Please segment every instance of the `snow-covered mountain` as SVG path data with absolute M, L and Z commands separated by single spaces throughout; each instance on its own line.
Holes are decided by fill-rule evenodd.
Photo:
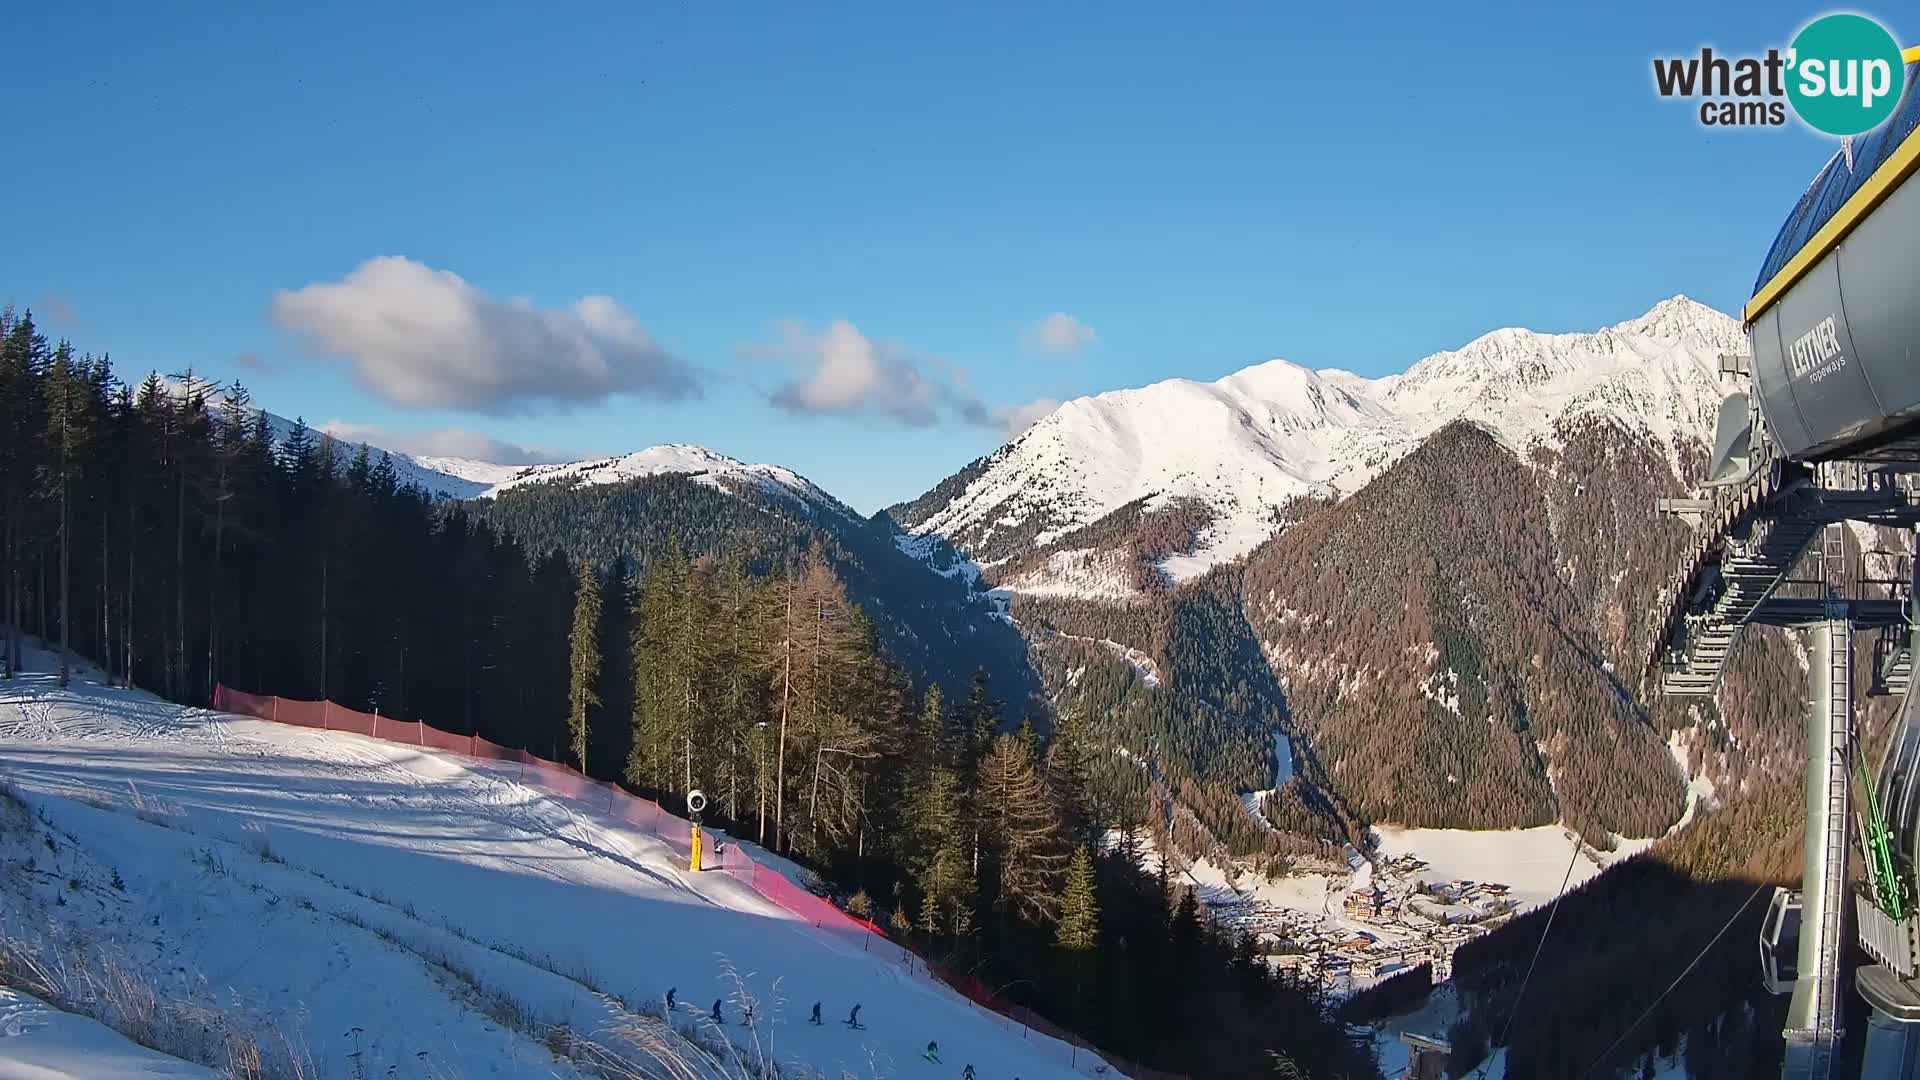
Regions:
M 489 497 L 526 484 L 573 481 L 589 485 L 610 484 L 664 474 L 687 474 L 702 483 L 724 490 L 735 490 L 735 485 L 749 485 L 765 494 L 811 506 L 827 507 L 853 517 L 855 512 L 804 477 L 784 467 L 765 464 L 749 464 L 698 445 L 672 444 L 652 447 L 623 455 L 557 464 L 547 464 L 513 467 L 487 466 L 494 469 L 513 468 L 511 474 L 493 481 L 480 495 Z M 428 459 L 434 461 L 450 461 L 469 467 L 481 464 L 450 459 Z
M 746 463 L 702 446 L 686 444 L 659 445 L 622 455 L 548 464 L 503 464 L 462 457 L 414 455 L 348 439 L 335 439 L 339 455 L 346 461 L 365 444 L 373 457 L 389 454 L 399 482 L 443 499 L 490 498 L 510 489 L 549 481 L 602 485 L 666 474 L 686 474 L 715 489 L 731 491 L 751 490 L 811 508 L 823 508 L 852 518 L 857 513 L 801 475 L 782 466 Z M 269 412 L 267 418 L 277 444 L 283 444 L 297 423 Z
M 1278 531 L 1281 508 L 1295 495 L 1342 497 L 1356 491 L 1453 419 L 1474 420 L 1522 455 L 1553 442 L 1560 420 L 1599 413 L 1656 443 L 1676 463 L 1686 444 L 1707 438 L 1723 389 L 1717 384 L 1718 354 L 1745 348 L 1735 319 L 1678 295 L 1640 317 L 1590 333 L 1545 334 L 1518 328 L 1497 329 L 1456 350 L 1421 358 L 1403 373 L 1373 380 L 1335 369 L 1313 370 L 1285 360 L 1268 361 L 1211 383 L 1180 379 L 1068 401 L 1014 440 L 912 503 L 894 508 L 895 519 L 916 534 L 940 533 L 989 570 L 1051 547 L 1047 561 L 1024 560 L 998 577 L 1002 587 L 1039 593 L 1083 593 L 1087 561 L 1100 553 L 1081 547 L 1073 534 L 1142 499 L 1145 513 L 1180 505 L 1209 519 L 1187 551 L 1164 556 L 1158 568 L 1176 581 L 1251 551 Z

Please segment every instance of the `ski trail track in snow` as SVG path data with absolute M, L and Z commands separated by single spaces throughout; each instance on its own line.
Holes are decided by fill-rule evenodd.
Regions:
M 165 920 L 199 905 L 199 890 L 166 882 L 193 879 L 192 856 L 210 842 L 280 894 L 310 899 L 324 914 L 345 905 L 370 922 L 454 952 L 528 992 L 543 1011 L 583 1025 L 605 1015 L 588 986 L 633 1002 L 655 1002 L 677 986 L 682 1019 L 704 1016 L 706 1002 L 734 994 L 721 969 L 735 966 L 756 994 L 779 1060 L 828 1072 L 928 1078 L 917 1054 L 931 1038 L 966 1055 L 983 1076 L 1062 1077 L 1092 1074 L 1099 1063 L 1083 1052 L 1073 1069 L 1057 1043 L 1007 1027 L 932 980 L 840 934 L 817 930 L 725 873 L 690 874 L 672 846 L 593 805 L 521 784 L 517 763 L 470 760 L 434 750 L 172 706 L 142 693 L 84 684 L 59 692 L 47 676 L 0 688 L 0 778 L 50 809 L 72 800 L 57 816 L 107 863 L 127 870 L 130 897 L 156 879 Z M 376 1006 L 349 993 L 347 970 L 370 962 L 351 948 L 339 955 L 247 955 L 252 965 L 209 955 L 202 967 L 291 1011 L 313 1002 L 316 1015 L 351 1015 L 354 1007 L 434 1013 L 432 1022 L 368 1024 L 369 1054 L 410 1066 L 423 1024 L 445 1033 L 482 1020 L 444 1001 L 425 1004 L 389 991 Z M 799 1022 L 816 999 L 832 1017 L 860 1002 L 867 1028 L 857 1036 Z M 183 949 L 207 953 L 240 948 L 222 937 L 263 931 L 190 926 Z M 530 1073 L 524 1038 L 510 1075 L 555 1075 L 552 1060 Z M 136 843 L 102 830 L 162 834 Z M 274 962 L 326 970 L 271 971 Z M 143 943 L 139 956 L 160 960 L 158 948 Z M 726 1032 L 738 1042 L 751 1036 L 737 1025 Z

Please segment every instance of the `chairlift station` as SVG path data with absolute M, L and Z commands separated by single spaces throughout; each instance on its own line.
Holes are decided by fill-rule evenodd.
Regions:
M 1806 837 L 1801 890 L 1776 890 L 1760 938 L 1763 978 L 1769 990 L 1790 995 L 1782 1076 L 1791 1080 L 1831 1080 L 1842 1075 L 1837 1050 L 1852 1007 L 1841 981 L 1850 914 L 1856 938 L 1873 962 L 1858 969 L 1853 990 L 1869 1008 L 1862 1080 L 1920 1080 L 1920 720 L 1920 704 L 1912 695 L 1916 595 L 1920 593 L 1920 567 L 1910 552 L 1864 552 L 1859 573 L 1846 560 L 1845 536 L 1850 522 L 1920 532 L 1920 183 L 1908 183 L 1920 165 L 1920 93 L 1913 89 L 1920 64 L 1909 64 L 1906 96 L 1886 125 L 1842 148 L 1818 175 L 1776 238 L 1744 314 L 1752 353 L 1721 358 L 1722 376 L 1743 386 L 1722 402 L 1708 477 L 1694 498 L 1661 501 L 1659 509 L 1695 526 L 1689 547 L 1663 593 L 1664 624 L 1649 666 L 1667 696 L 1711 696 L 1747 627 L 1776 625 L 1802 635 L 1808 658 Z M 1871 636 L 1869 693 L 1901 697 L 1893 740 L 1871 783 L 1854 725 L 1854 635 Z M 1849 858 L 1864 860 L 1864 882 L 1849 879 Z

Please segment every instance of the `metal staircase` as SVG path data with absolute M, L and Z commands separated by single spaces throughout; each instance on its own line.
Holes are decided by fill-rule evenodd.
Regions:
M 1911 685 L 1913 669 L 1913 655 L 1910 635 L 1890 626 L 1875 638 L 1873 649 L 1873 683 L 1870 694 L 1905 695 Z
M 1712 695 L 1746 626 L 1757 624 L 1810 628 L 1828 620 L 1823 582 L 1791 579 L 1789 574 L 1822 528 L 1829 531 L 1831 543 L 1842 544 L 1839 522 L 1851 520 L 1908 528 L 1920 521 L 1920 494 L 1911 475 L 1888 470 L 1822 465 L 1783 476 L 1779 463 L 1757 469 L 1744 483 L 1723 490 L 1710 499 L 1672 501 L 1667 508 L 1705 525 L 1666 592 L 1669 612 L 1665 635 L 1655 653 L 1664 693 L 1682 696 Z M 1852 624 L 1856 629 L 1894 628 L 1886 657 L 1876 656 L 1874 691 L 1900 693 L 1911 678 L 1912 658 L 1906 646 L 1907 597 L 1892 595 L 1884 597 L 1849 597 Z
M 1749 537 L 1743 542 L 1731 536 L 1726 538 L 1726 554 L 1716 574 L 1710 576 L 1704 587 L 1714 590 L 1711 601 L 1703 613 L 1693 617 L 1687 639 L 1686 664 L 1667 667 L 1662 685 L 1667 694 L 1689 695 L 1711 694 L 1743 630 L 1785 579 L 1821 525 L 1813 515 L 1796 514 L 1756 521 L 1748 525 Z

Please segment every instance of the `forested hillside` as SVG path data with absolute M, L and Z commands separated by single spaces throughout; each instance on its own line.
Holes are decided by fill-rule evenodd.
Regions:
M 1256 633 L 1285 686 L 1292 712 L 1343 796 L 1368 820 L 1460 828 L 1528 827 L 1564 819 L 1605 848 L 1610 835 L 1656 836 L 1681 815 L 1684 779 L 1631 693 L 1603 660 L 1590 608 L 1565 578 L 1543 474 L 1527 468 L 1482 428 L 1457 422 L 1358 493 L 1292 527 L 1254 556 L 1247 569 L 1246 588 Z
M 282 440 L 238 383 L 211 395 L 191 378 L 119 382 L 108 360 L 45 341 L 26 314 L 0 313 L 0 497 L 10 678 L 17 669 L 23 630 L 179 702 L 204 703 L 216 683 L 291 697 L 319 697 L 535 750 L 672 803 L 692 784 L 710 791 L 720 823 L 819 868 L 843 903 L 955 972 L 1150 1066 L 1208 1076 L 1259 1075 L 1280 1056 L 1307 1075 L 1376 1076 L 1364 1047 L 1328 1017 L 1325 1002 L 1256 963 L 1251 940 L 1217 931 L 1187 893 L 1088 843 L 1125 820 L 1089 780 L 1107 746 L 1089 713 L 1068 714 L 1050 736 L 1023 723 L 985 671 L 954 696 L 909 675 L 836 571 L 831 545 L 775 530 L 768 549 L 708 557 L 669 539 L 636 576 L 612 548 L 602 562 L 526 545 L 464 504 L 440 502 L 397 481 L 392 462 L 362 450 L 347 453 L 298 425 Z M 700 536 L 684 483 L 613 491 L 609 506 L 636 492 L 665 493 L 656 534 Z
M 916 681 L 936 679 L 950 692 L 961 692 L 976 669 L 984 668 L 1019 713 L 1034 685 L 1020 638 L 987 599 L 972 591 L 966 578 L 929 573 L 925 564 L 903 553 L 885 516 L 863 519 L 836 501 L 802 499 L 746 483 L 723 487 L 696 476 L 669 474 L 610 484 L 590 485 L 560 481 L 524 484 L 468 505 L 471 513 L 536 550 L 562 550 L 571 559 L 642 570 L 670 552 L 743 561 L 751 574 L 766 575 L 794 565 L 806 551 L 815 547 L 868 615 L 882 644 Z

